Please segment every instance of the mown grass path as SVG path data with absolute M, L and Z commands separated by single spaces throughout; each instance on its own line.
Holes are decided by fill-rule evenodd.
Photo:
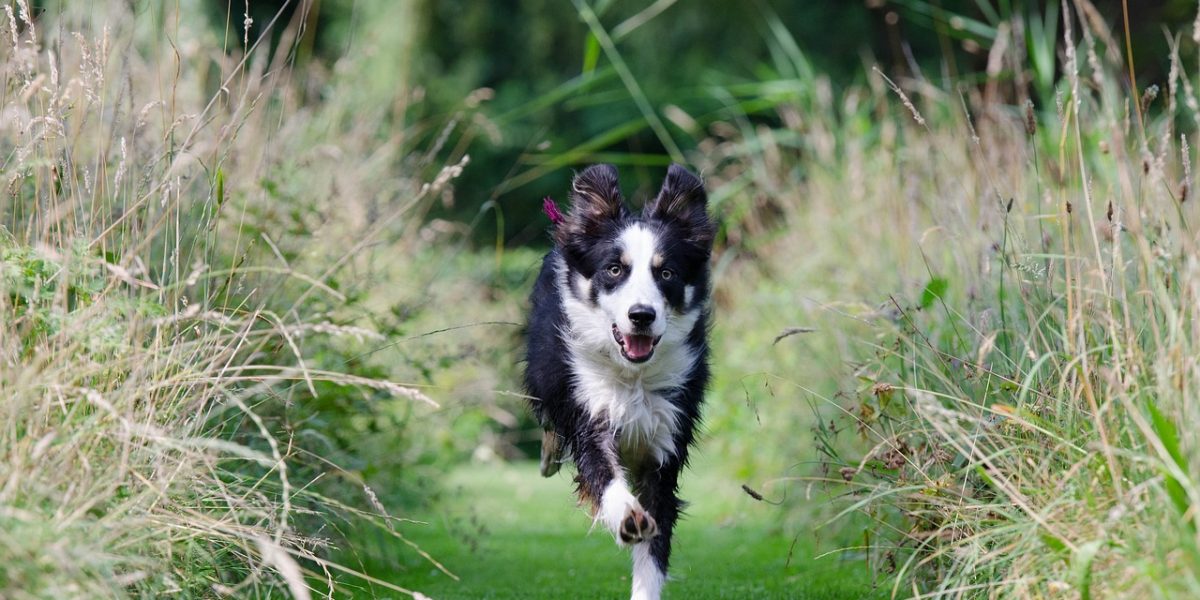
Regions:
M 403 533 L 461 578 L 456 582 L 401 544 L 372 553 L 395 557 L 361 565 L 374 575 L 437 599 L 580 598 L 625 598 L 629 589 L 629 553 L 617 547 L 609 534 L 599 529 L 589 532 L 590 519 L 572 500 L 569 467 L 550 480 L 539 477 L 536 463 L 461 467 L 448 475 L 445 498 L 430 513 L 419 516 L 428 524 L 405 524 Z M 813 535 L 807 532 L 794 539 L 771 524 L 774 508 L 743 495 L 737 482 L 694 471 L 688 473 L 683 496 L 691 502 L 687 517 L 677 526 L 671 578 L 663 597 L 677 599 L 710 598 L 792 598 L 804 600 L 887 597 L 881 590 L 872 590 L 872 576 L 862 560 L 842 560 L 836 554 L 814 560 Z M 377 587 L 362 589 L 362 597 L 396 597 L 395 593 Z

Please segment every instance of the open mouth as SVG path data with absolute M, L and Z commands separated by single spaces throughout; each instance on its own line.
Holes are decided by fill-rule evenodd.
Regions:
M 653 354 L 656 345 L 661 338 L 649 335 L 627 334 L 621 333 L 616 324 L 613 324 L 612 329 L 614 339 L 620 347 L 622 356 L 633 363 L 641 363 L 650 359 Z

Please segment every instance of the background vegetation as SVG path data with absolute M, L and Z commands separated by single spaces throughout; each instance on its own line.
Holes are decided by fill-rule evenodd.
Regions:
M 0 597 L 267 596 L 608 597 L 625 593 L 628 560 L 573 507 L 566 477 L 541 482 L 530 464 L 538 438 L 517 387 L 524 300 L 547 242 L 540 198 L 564 196 L 572 170 L 597 161 L 619 164 L 627 193 L 640 203 L 672 160 L 703 172 L 722 228 L 714 263 L 716 375 L 708 401 L 670 593 L 682 597 L 1194 597 L 1200 584 L 1198 450 L 1186 426 L 1195 420 L 1197 273 L 1192 149 L 1200 116 L 1195 2 L 866 1 L 854 2 L 402 2 L 375 0 L 96 2 L 0 1 L 0 304 Z

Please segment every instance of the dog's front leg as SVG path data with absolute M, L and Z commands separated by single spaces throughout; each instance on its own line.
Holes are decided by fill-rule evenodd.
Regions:
M 637 600 L 653 600 L 659 598 L 668 570 L 673 529 L 683 503 L 677 496 L 678 480 L 685 456 L 677 456 L 660 465 L 638 469 L 635 484 L 637 495 L 658 526 L 659 535 L 633 547 L 632 599 Z
M 630 490 L 625 473 L 618 462 L 616 432 L 605 423 L 588 421 L 579 427 L 574 450 L 576 464 L 578 472 L 576 479 L 580 501 L 590 503 L 594 519 L 608 529 L 621 545 L 636 544 L 652 538 L 657 534 L 657 527 L 653 519 Z

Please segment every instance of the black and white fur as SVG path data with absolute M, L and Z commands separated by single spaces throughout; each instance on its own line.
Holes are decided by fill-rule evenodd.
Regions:
M 543 440 L 542 475 L 552 475 L 567 452 L 574 458 L 579 501 L 589 506 L 596 522 L 609 530 L 620 544 L 633 546 L 632 598 L 658 599 L 666 578 L 673 530 L 683 502 L 677 496 L 679 477 L 693 441 L 709 373 L 707 337 L 710 259 L 715 228 L 706 210 L 707 197 L 701 180 L 681 166 L 671 165 L 660 192 L 638 216 L 626 206 L 620 192 L 617 170 L 611 165 L 594 165 L 576 176 L 572 185 L 572 206 L 564 221 L 554 226 L 555 248 L 546 255 L 531 297 L 525 382 L 533 409 L 546 431 Z

